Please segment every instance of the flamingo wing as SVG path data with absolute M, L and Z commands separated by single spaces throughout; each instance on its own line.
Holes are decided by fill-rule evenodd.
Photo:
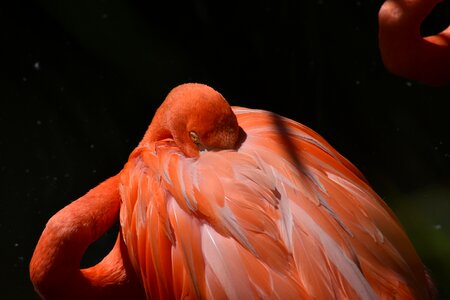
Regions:
M 360 298 L 364 299 L 389 298 L 426 298 L 429 292 L 425 289 L 426 275 L 420 260 L 399 223 L 386 205 L 369 186 L 359 171 L 314 131 L 296 122 L 265 111 L 234 107 L 240 127 L 246 132 L 246 139 L 237 151 L 204 152 L 196 159 L 185 157 L 171 139 L 140 146 L 131 156 L 122 173 L 121 186 L 122 205 L 120 218 L 123 232 L 132 263 L 140 275 L 148 295 L 153 298 L 166 298 L 250 299 L 254 298 L 299 299 Z

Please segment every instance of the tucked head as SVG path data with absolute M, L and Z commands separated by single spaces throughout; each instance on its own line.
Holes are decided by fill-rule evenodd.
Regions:
M 150 142 L 172 137 L 182 151 L 189 157 L 195 157 L 199 155 L 199 151 L 208 150 L 233 149 L 237 147 L 240 130 L 236 117 L 228 103 L 221 94 L 205 84 L 186 83 L 176 87 L 168 94 L 165 100 L 156 113 L 154 118 L 144 139 Z

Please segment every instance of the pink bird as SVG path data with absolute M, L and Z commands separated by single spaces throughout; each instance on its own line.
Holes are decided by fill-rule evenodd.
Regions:
M 50 219 L 38 243 L 30 264 L 31 279 L 41 298 L 51 299 L 219 299 L 432 299 L 433 286 L 426 270 L 398 220 L 379 196 L 374 192 L 358 169 L 336 151 L 318 134 L 304 125 L 267 111 L 230 106 L 220 93 L 203 84 L 184 84 L 173 89 L 156 113 L 142 141 L 132 153 L 122 171 L 63 209 Z M 120 213 L 121 228 L 116 245 L 110 254 L 95 267 L 79 270 L 79 263 L 86 248 L 113 224 Z
M 383 62 L 387 69 L 396 75 L 431 85 L 442 85 L 450 83 L 450 27 L 435 35 L 425 37 L 421 36 L 420 28 L 422 23 L 432 10 L 441 0 L 386 0 L 379 11 L 379 45 Z

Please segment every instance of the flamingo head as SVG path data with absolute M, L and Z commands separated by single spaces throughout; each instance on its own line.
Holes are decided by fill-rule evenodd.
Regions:
M 144 139 L 150 142 L 168 138 L 172 138 L 183 153 L 189 157 L 198 157 L 201 151 L 205 151 L 231 149 L 237 148 L 241 130 L 238 124 L 237 119 L 230 106 L 222 95 L 207 85 L 195 83 L 186 83 L 178 86 L 171 90 L 163 103 L 157 111 L 154 118 Z

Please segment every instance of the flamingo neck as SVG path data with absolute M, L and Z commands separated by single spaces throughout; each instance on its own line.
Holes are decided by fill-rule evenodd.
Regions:
M 66 295 L 89 295 L 98 294 L 101 299 L 102 291 L 106 292 L 108 286 L 124 277 L 124 269 L 122 263 L 122 250 L 118 240 L 113 250 L 97 265 L 88 269 L 80 270 L 80 262 L 88 246 L 97 239 L 117 222 L 120 206 L 120 198 L 118 189 L 119 175 L 115 175 L 90 191 L 85 195 L 62 209 L 49 220 L 38 242 L 30 264 L 30 276 L 36 290 L 43 298 L 52 299 L 63 298 L 68 299 Z
M 429 36 L 423 37 L 420 30 L 423 22 L 440 0 L 386 0 L 379 10 L 379 45 L 381 57 L 386 68 L 392 73 L 407 78 L 431 85 L 439 86 L 449 82 L 450 48 L 450 27 L 437 34 Z

